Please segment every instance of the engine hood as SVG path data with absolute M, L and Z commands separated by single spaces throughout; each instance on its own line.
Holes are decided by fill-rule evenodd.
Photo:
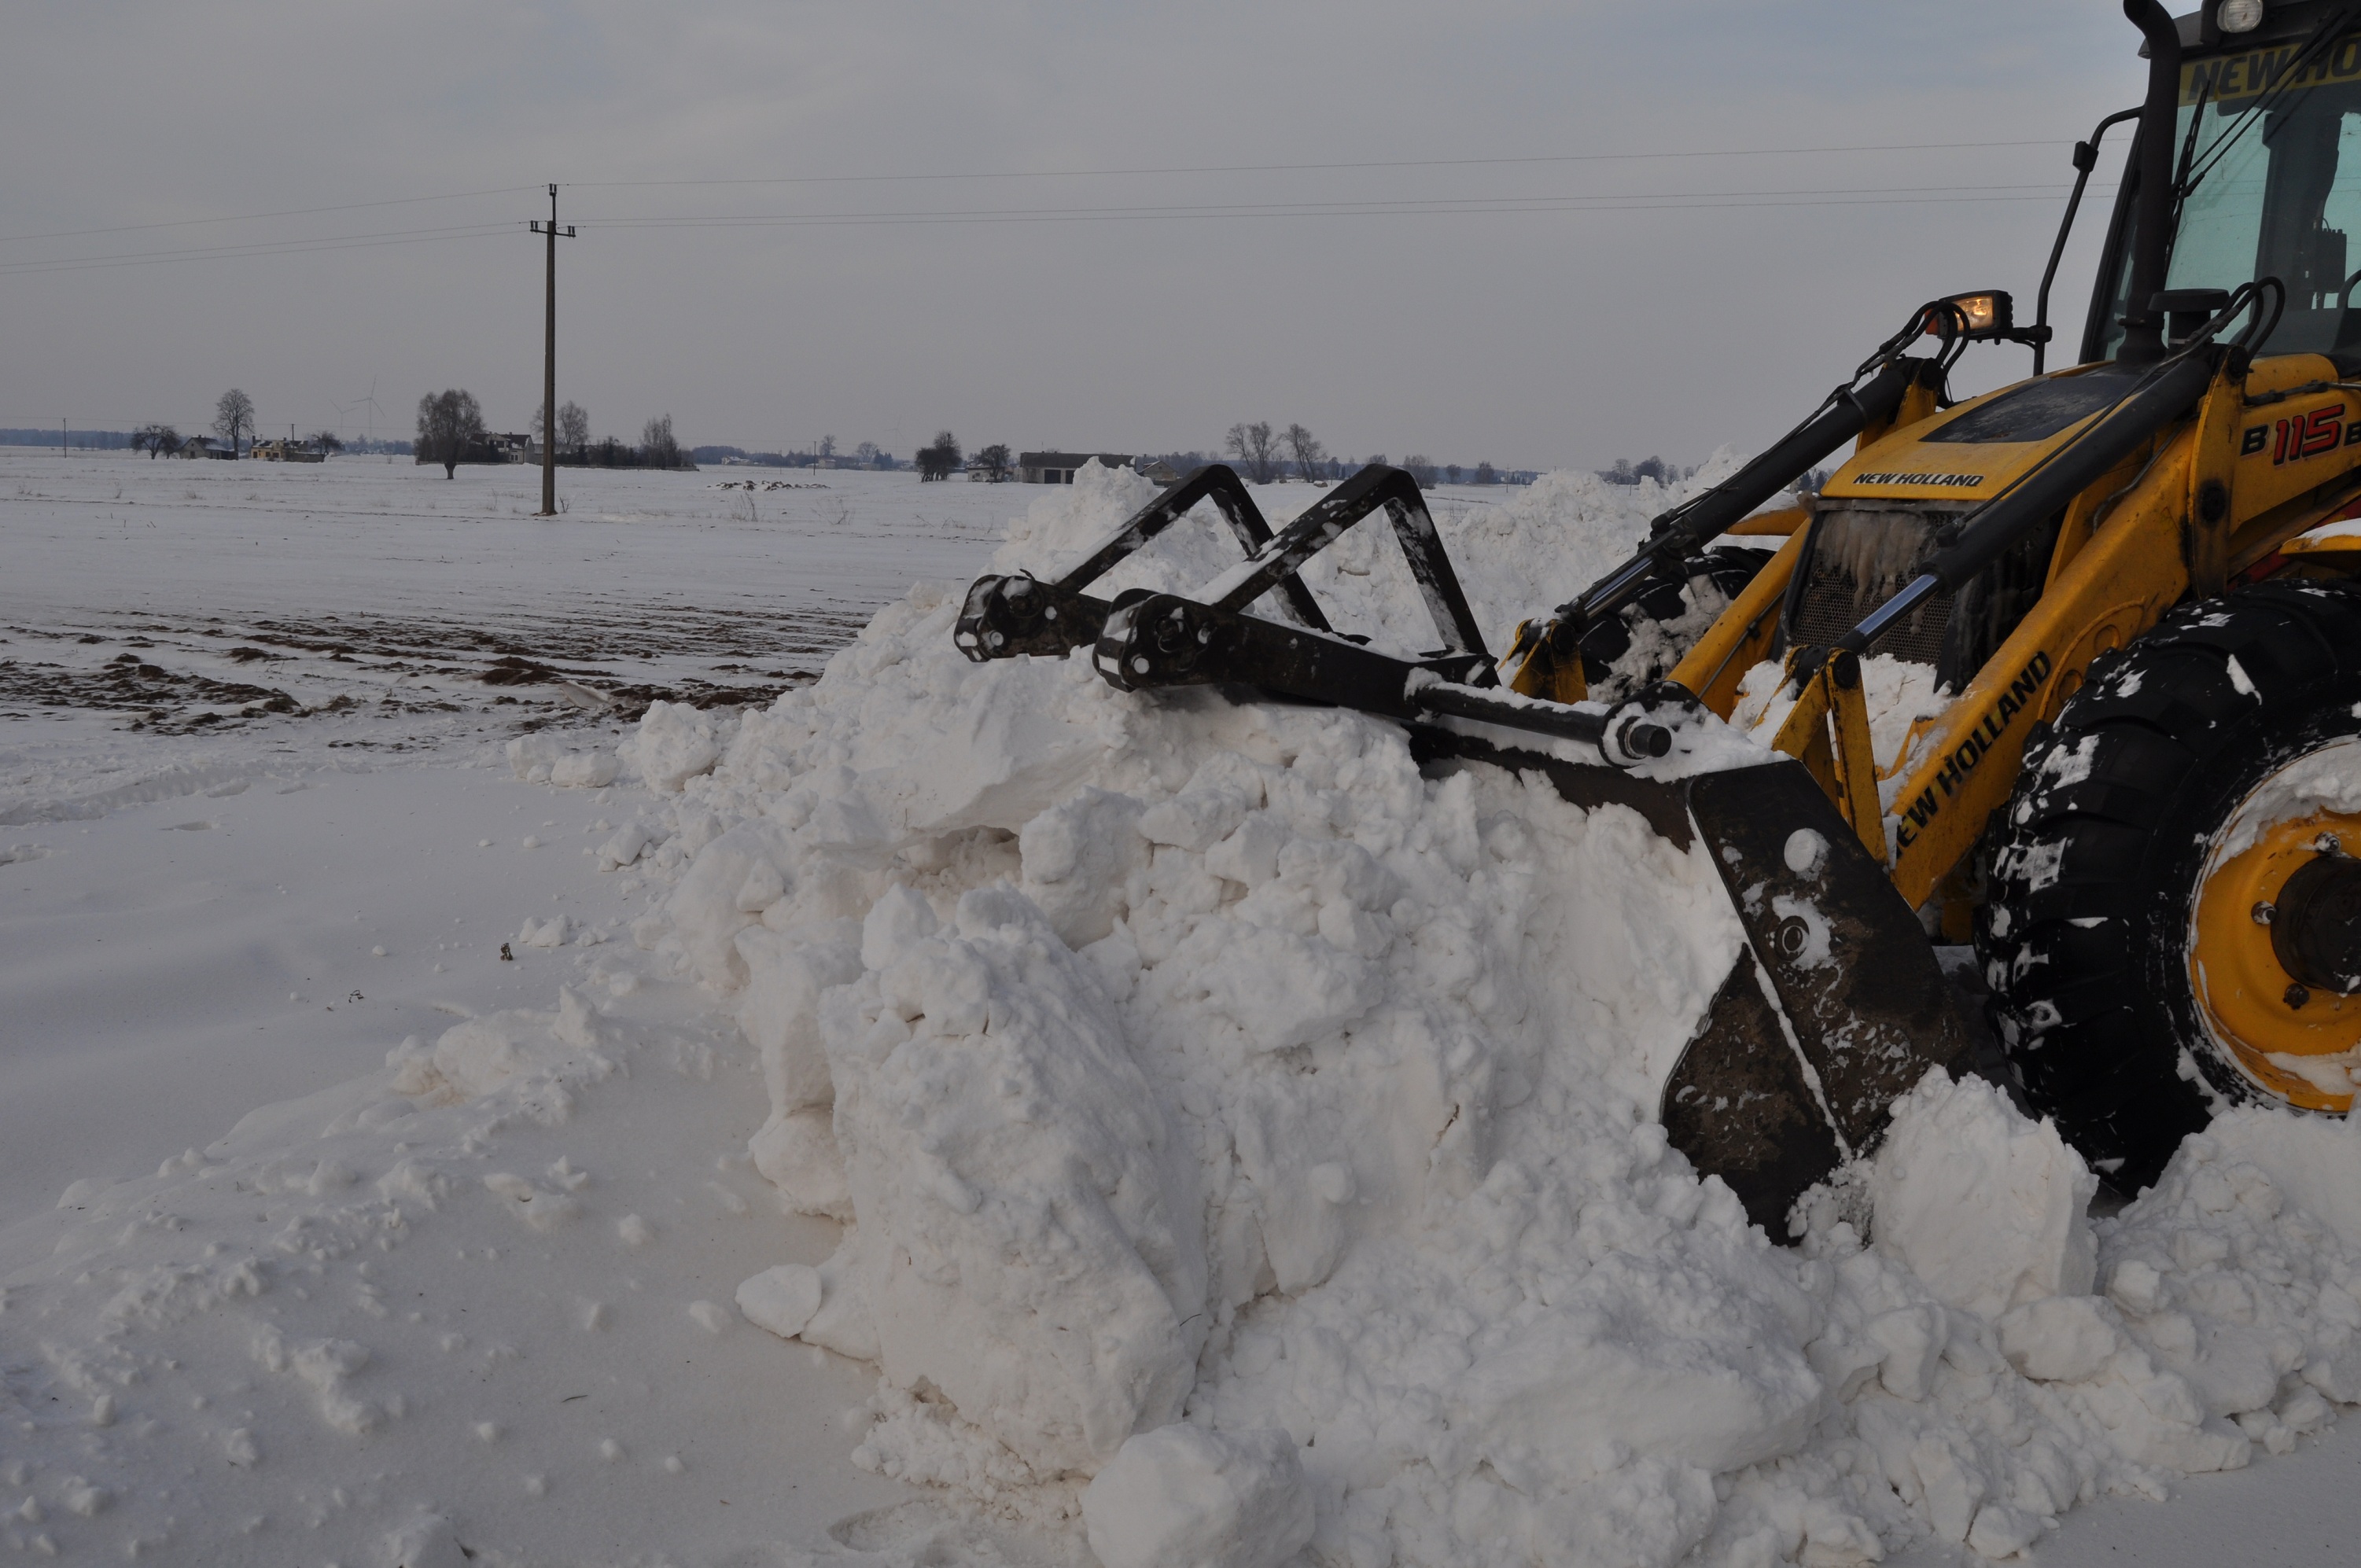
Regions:
M 1822 488 L 1825 499 L 1978 502 L 2004 490 L 2008 483 L 2070 439 L 2127 394 L 2137 378 L 2136 370 L 2104 363 L 2071 368 L 1994 390 L 1886 435 L 1850 458 Z

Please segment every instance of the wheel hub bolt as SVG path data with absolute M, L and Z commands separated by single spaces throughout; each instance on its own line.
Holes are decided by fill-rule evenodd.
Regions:
M 2298 982 L 2290 984 L 2283 995 L 2283 1000 L 2291 1009 L 2301 1009 L 2310 1000 L 2310 992 L 2303 984 Z
M 2258 901 L 2253 906 L 2251 913 L 2253 921 L 2259 925 L 2268 926 L 2273 920 L 2277 911 L 2274 905 L 2268 901 Z

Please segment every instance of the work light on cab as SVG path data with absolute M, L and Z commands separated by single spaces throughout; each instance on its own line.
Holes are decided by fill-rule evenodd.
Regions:
M 2224 34 L 2238 34 L 2251 31 L 2261 24 L 2266 9 L 2265 0 L 2222 0 L 2214 16 L 2217 27 Z
M 1938 303 L 1954 307 L 1959 313 L 1949 323 L 1955 335 L 1969 341 L 2009 341 L 2015 339 L 2012 296 L 2004 291 L 1988 291 L 1949 296 Z M 1942 335 L 1943 323 L 1939 318 L 1929 320 L 1924 335 Z

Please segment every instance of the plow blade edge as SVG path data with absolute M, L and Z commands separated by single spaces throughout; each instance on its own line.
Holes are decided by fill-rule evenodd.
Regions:
M 1664 1088 L 1660 1113 L 1671 1141 L 1700 1172 L 1720 1176 L 1773 1240 L 1787 1240 L 1787 1217 L 1797 1198 L 1844 1163 L 1874 1151 L 1889 1124 L 1888 1108 L 1934 1067 L 1963 1070 L 1972 1038 L 1918 919 L 1802 763 L 1788 760 L 1665 783 L 1455 737 L 1437 751 L 1548 776 L 1565 798 L 1586 808 L 1614 803 L 1634 809 L 1679 848 L 1702 840 L 1744 929 L 1744 944 Z

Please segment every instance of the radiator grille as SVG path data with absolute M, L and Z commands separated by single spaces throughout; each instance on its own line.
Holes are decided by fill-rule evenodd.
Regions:
M 1827 645 L 1834 642 L 1889 599 L 1914 577 L 1936 547 L 1935 530 L 1951 520 L 1950 513 L 1903 509 L 1842 508 L 1824 510 L 1816 521 L 1808 572 L 1796 603 L 1790 636 L 1793 643 Z M 1932 665 L 1941 663 L 1953 609 L 1953 594 L 1945 589 L 1885 631 L 1867 651 Z
M 1900 584 L 1865 599 L 1858 596 L 1854 583 L 1839 573 L 1813 573 L 1798 606 L 1793 640 L 1796 644 L 1830 645 L 1891 598 Z M 1941 663 L 1953 605 L 1952 592 L 1945 588 L 1883 633 L 1866 651 L 1929 665 Z

